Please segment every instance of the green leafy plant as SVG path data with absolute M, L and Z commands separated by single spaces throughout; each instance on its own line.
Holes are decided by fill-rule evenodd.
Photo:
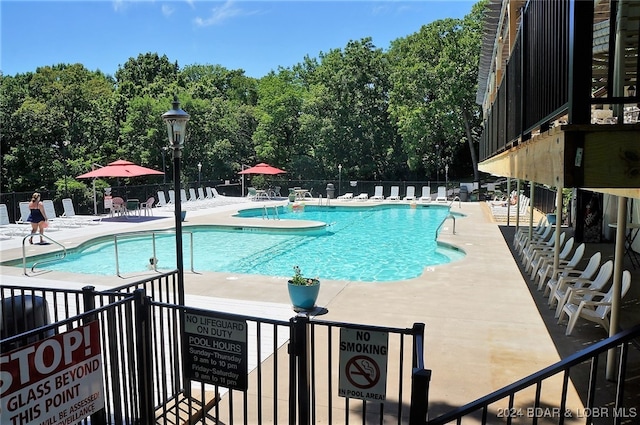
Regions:
M 301 286 L 310 286 L 315 285 L 319 283 L 319 278 L 309 278 L 303 277 L 301 271 L 300 267 L 296 265 L 293 267 L 294 271 L 294 275 L 292 277 L 289 281 L 291 284 Z

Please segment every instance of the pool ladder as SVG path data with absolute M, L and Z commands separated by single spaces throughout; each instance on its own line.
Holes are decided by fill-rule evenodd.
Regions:
M 31 234 L 24 237 L 22 243 L 23 270 L 24 275 L 28 276 L 26 264 L 26 242 L 27 238 L 35 237 L 39 237 L 49 241 L 54 244 L 62 248 L 62 253 L 58 255 L 53 258 L 35 262 L 33 264 L 31 267 L 31 272 L 34 272 L 37 265 L 45 264 L 45 263 L 57 261 L 66 257 L 67 253 L 66 247 L 60 243 L 51 238 L 45 234 Z
M 440 231 L 441 227 L 443 226 L 447 219 L 451 218 L 453 221 L 453 232 L 451 232 L 455 235 L 456 232 L 455 227 L 456 224 L 455 217 L 453 214 L 449 214 L 438 227 L 436 233 L 436 241 Z
M 267 219 L 267 220 L 271 219 L 270 215 L 269 214 L 269 208 L 273 208 L 274 213 L 273 214 L 273 219 L 275 220 L 279 220 L 278 206 L 277 205 L 270 207 L 266 205 L 263 205 L 262 219 Z
M 118 235 L 121 238 L 129 238 L 133 236 L 139 236 L 152 235 L 152 258 L 156 258 L 156 234 L 175 234 L 175 230 L 165 230 L 163 231 L 156 231 L 134 232 L 119 235 L 117 234 L 113 235 L 114 239 L 116 270 L 117 276 L 122 278 L 119 268 L 118 247 Z M 191 272 L 196 273 L 194 269 L 194 262 L 193 255 L 194 251 L 193 232 L 183 232 L 183 234 L 188 234 L 190 238 L 190 268 Z M 155 261 L 153 265 L 153 270 L 157 272 L 157 261 Z

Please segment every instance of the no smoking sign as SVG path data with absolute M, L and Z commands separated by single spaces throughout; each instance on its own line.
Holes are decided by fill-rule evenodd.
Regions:
M 348 329 L 342 328 L 340 332 L 339 396 L 358 399 L 383 402 L 386 397 L 386 388 L 388 337 L 388 333 Z

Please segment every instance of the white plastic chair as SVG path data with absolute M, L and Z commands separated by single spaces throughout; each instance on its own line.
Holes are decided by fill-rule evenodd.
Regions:
M 581 289 L 574 291 L 573 297 L 565 304 L 559 317 L 558 323 L 560 324 L 566 314 L 568 317 L 567 328 L 565 334 L 570 336 L 579 318 L 585 319 L 599 324 L 608 332 L 610 327 L 609 318 L 612 302 L 614 288 L 613 285 L 606 293 L 585 289 Z M 630 287 L 631 278 L 631 274 L 628 270 L 624 270 L 622 275 L 621 290 L 621 299 L 625 296 Z
M 552 263 L 555 256 L 555 250 L 550 252 L 541 252 L 530 262 L 531 272 L 530 276 L 533 281 L 535 278 L 539 269 L 546 266 L 550 260 Z M 572 251 L 574 243 L 574 237 L 570 237 L 562 246 L 562 250 L 558 254 L 560 262 L 566 259 Z M 564 234 L 564 232 L 561 236 L 561 239 Z
M 431 200 L 431 191 L 430 186 L 422 186 L 421 193 L 421 197 L 420 195 L 419 201 L 428 202 L 432 201 Z
M 374 195 L 369 199 L 374 200 L 382 200 L 384 199 L 383 192 L 383 186 L 375 186 Z
M 348 192 L 344 194 L 337 197 L 337 199 L 342 200 L 349 200 L 353 199 L 353 194 L 352 192 Z
M 360 200 L 367 200 L 368 198 L 368 193 L 362 193 L 358 195 L 355 199 Z
M 158 196 L 157 208 L 158 207 L 163 207 L 168 205 L 166 199 L 165 194 L 163 190 L 157 192 Z
M 153 197 L 149 197 L 146 202 L 141 203 L 139 207 L 144 213 L 145 217 L 146 216 L 148 215 L 153 216 L 153 209 L 152 209 L 155 202 L 155 198 Z
M 601 260 L 601 252 L 597 252 L 592 255 L 584 269 L 576 269 L 564 270 L 560 272 L 554 277 L 553 277 L 547 282 L 543 296 L 549 295 L 549 299 L 548 303 L 550 308 L 554 302 L 553 295 L 561 279 L 574 278 L 579 278 L 588 279 L 592 277 L 597 270 Z
M 387 198 L 389 200 L 400 200 L 399 190 L 399 186 L 392 186 L 391 185 L 390 194 Z
M 554 253 L 556 248 L 556 237 L 557 231 L 554 231 L 550 239 L 544 242 L 537 244 L 530 244 L 526 250 L 524 251 L 522 260 L 525 268 L 525 272 L 529 272 L 534 261 L 537 261 L 538 257 L 549 254 L 549 255 Z M 563 244 L 567 234 L 563 231 L 560 235 L 560 247 Z
M 589 289 L 594 291 L 598 291 L 602 290 L 609 280 L 613 272 L 613 260 L 609 260 L 600 267 L 597 276 L 593 279 L 584 279 L 574 278 L 564 279 L 560 281 L 553 296 L 557 303 L 557 306 L 555 315 L 556 319 L 560 316 L 562 309 L 577 289 Z
M 582 259 L 586 247 L 584 243 L 581 243 L 576 249 L 571 259 L 567 260 L 560 259 L 558 266 L 558 273 L 565 271 L 574 269 Z M 547 258 L 541 267 L 539 268 L 537 273 L 538 283 L 537 289 L 540 291 L 543 287 L 547 278 L 553 276 L 554 270 L 554 258 Z
M 0 229 L 4 235 L 10 237 L 13 235 L 24 235 L 29 234 L 31 229 L 29 225 L 25 224 L 11 223 L 9 219 L 8 210 L 6 204 L 0 204 Z
M 86 216 L 80 216 L 75 213 L 75 209 L 71 198 L 62 198 L 63 210 L 63 215 L 61 218 L 76 221 L 74 222 L 80 225 L 86 224 L 89 225 L 96 225 L 100 224 L 102 217 Z
M 442 186 L 439 186 L 437 190 L 437 193 L 435 201 L 438 202 L 447 202 L 447 194 L 446 187 Z
M 415 200 L 415 186 L 407 186 L 406 196 L 404 198 L 405 201 L 410 200 L 408 201 Z

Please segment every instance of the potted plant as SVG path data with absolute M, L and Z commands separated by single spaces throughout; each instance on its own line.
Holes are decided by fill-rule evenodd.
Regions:
M 320 287 L 320 282 L 318 278 L 309 278 L 302 276 L 300 266 L 293 266 L 294 274 L 290 280 L 288 280 L 288 288 L 289 296 L 295 311 L 302 311 L 314 309 Z

